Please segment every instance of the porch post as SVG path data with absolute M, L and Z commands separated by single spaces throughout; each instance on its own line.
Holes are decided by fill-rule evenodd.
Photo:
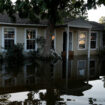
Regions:
M 89 29 L 89 30 L 88 43 L 88 57 L 87 64 L 88 62 L 87 70 L 88 68 L 87 77 L 87 83 L 88 83 L 90 71 L 90 43 L 91 33 L 91 29 Z
M 68 61 L 69 57 L 69 25 L 67 25 L 67 40 L 66 47 L 67 45 L 66 50 L 66 58 Z
M 89 29 L 89 33 L 88 40 L 88 58 L 90 58 L 90 43 L 91 33 L 91 29 Z

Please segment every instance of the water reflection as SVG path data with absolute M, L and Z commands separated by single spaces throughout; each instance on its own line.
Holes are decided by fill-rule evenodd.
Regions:
M 103 98 L 103 95 L 105 98 L 105 95 L 103 94 L 105 86 L 105 76 L 104 67 L 105 61 L 100 62 L 98 58 L 96 57 L 91 57 L 91 59 L 87 59 L 87 57 L 75 57 L 75 58 L 69 61 L 59 61 L 55 63 L 49 62 L 45 62 L 37 61 L 37 65 L 33 63 L 25 63 L 23 66 L 19 67 L 8 67 L 8 65 L 4 64 L 0 66 L 0 105 L 70 105 L 68 104 L 77 105 L 84 105 L 94 104 L 98 105 L 97 103 L 103 104 L 101 103 L 103 102 L 105 105 L 105 100 L 101 99 L 102 101 L 99 101 L 97 96 L 95 95 L 99 95 Z M 103 93 L 102 94 L 98 93 L 97 94 L 98 91 Z M 99 84 L 102 87 L 98 87 Z M 91 91 L 93 92 L 92 94 Z

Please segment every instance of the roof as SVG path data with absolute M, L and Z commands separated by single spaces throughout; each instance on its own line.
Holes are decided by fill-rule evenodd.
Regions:
M 46 20 L 40 20 L 40 22 L 36 22 L 38 23 L 30 21 L 30 19 L 22 19 L 18 17 L 20 16 L 16 15 L 16 21 L 14 22 L 12 22 L 10 17 L 5 13 L 2 14 L 0 14 L 0 25 L 9 25 L 24 26 L 38 26 L 36 27 L 41 26 L 47 26 L 48 21 Z M 64 22 L 64 24 L 57 25 L 60 26 L 65 26 L 69 25 L 70 27 L 81 28 L 92 28 L 92 30 L 104 30 L 104 25 L 96 22 L 83 20 L 84 19 L 65 19 Z
M 69 26 L 74 27 L 81 28 L 79 27 L 84 28 L 92 28 L 92 25 L 87 21 L 80 19 L 74 19 L 76 20 L 69 21 L 68 24 Z
M 17 25 L 21 26 L 19 25 L 25 26 L 23 25 L 32 26 L 47 26 L 46 23 L 48 22 L 45 21 L 35 22 L 29 21 L 31 20 L 27 18 L 21 19 L 23 18 L 19 18 L 19 17 L 16 13 L 16 16 L 15 14 L 16 20 L 14 23 L 9 16 L 8 17 L 7 13 L 2 13 L 4 14 L 0 14 L 0 25 Z
M 93 21 L 89 21 L 89 22 L 92 26 L 92 29 L 95 30 L 105 30 L 105 26 L 104 25 Z

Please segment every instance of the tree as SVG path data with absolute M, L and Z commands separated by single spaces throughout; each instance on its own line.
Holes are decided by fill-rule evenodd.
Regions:
M 99 23 L 104 24 L 105 24 L 105 16 L 103 16 L 99 19 Z

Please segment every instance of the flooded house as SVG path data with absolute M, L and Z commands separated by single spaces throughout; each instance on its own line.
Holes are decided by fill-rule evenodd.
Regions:
M 89 53 L 93 55 L 95 55 L 97 54 L 97 50 L 103 47 L 103 37 L 104 27 L 103 25 L 96 22 L 82 20 L 80 19 L 66 19 L 63 24 L 60 24 L 56 25 L 52 42 L 52 48 L 60 55 L 65 55 L 66 50 L 67 50 L 69 54 L 67 55 L 86 55 Z M 0 52 L 4 52 L 5 51 L 13 45 L 19 43 L 23 44 L 24 46 L 24 52 L 27 52 L 31 50 L 36 50 L 37 52 L 38 47 L 39 47 L 35 40 L 37 38 L 41 36 L 45 38 L 46 38 L 46 34 L 47 22 L 45 21 L 41 21 L 38 23 L 30 22 L 30 20 L 28 19 L 20 19 L 17 15 L 16 20 L 16 22 L 12 22 L 10 18 L 9 18 L 7 14 L 0 14 Z

